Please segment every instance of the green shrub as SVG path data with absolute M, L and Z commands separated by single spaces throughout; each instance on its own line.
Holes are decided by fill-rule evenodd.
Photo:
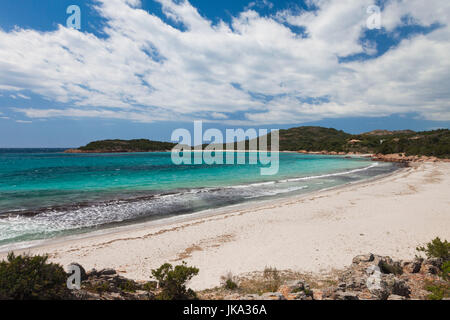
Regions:
M 229 290 L 236 290 L 238 287 L 237 283 L 230 279 L 229 279 L 227 280 L 226 280 L 225 284 L 225 288 Z
M 236 290 L 238 287 L 237 281 L 239 281 L 233 276 L 234 275 L 230 272 L 223 276 L 221 278 L 223 287 L 226 289 L 231 290 Z
M 382 272 L 382 273 L 389 274 L 399 275 L 403 274 L 403 270 L 400 265 L 392 265 L 388 263 L 385 261 L 381 261 L 380 264 L 380 268 Z
M 186 282 L 192 279 L 199 271 L 199 269 L 194 267 L 188 267 L 184 261 L 182 264 L 174 267 L 170 264 L 166 263 L 159 268 L 151 271 L 153 276 L 159 282 L 159 286 L 163 290 L 155 297 L 159 300 L 186 300 L 197 299 L 196 293 L 192 290 L 186 288 Z
M 426 297 L 430 300 L 441 300 L 445 298 L 449 298 L 450 296 L 450 288 L 447 281 L 447 283 L 431 283 L 426 286 L 426 290 L 430 292 L 432 293 Z
M 15 256 L 14 253 L 9 253 L 6 261 L 0 262 L 0 299 L 5 300 L 52 300 L 69 299 L 71 295 L 70 291 L 67 287 L 67 280 L 68 276 L 61 265 L 46 262 L 49 256 L 35 256 L 23 255 Z
M 123 291 L 126 292 L 135 293 L 138 288 L 138 287 L 135 282 L 130 280 L 126 280 L 126 281 L 119 283 L 118 287 Z
M 444 262 L 449 261 L 450 259 L 450 243 L 445 240 L 443 241 L 438 237 L 427 244 L 426 244 L 426 247 L 419 247 L 418 246 L 417 251 L 422 252 L 424 252 L 427 257 L 430 258 L 440 258 L 444 260 Z
M 450 279 L 450 261 L 447 261 L 443 264 L 442 269 L 442 278 L 445 280 L 449 281 Z
M 279 271 L 275 268 L 270 267 L 266 267 L 263 273 L 263 277 L 265 281 L 265 287 L 266 292 L 275 292 L 278 290 L 282 283 L 281 277 Z
M 157 288 L 157 282 L 153 281 L 148 281 L 150 282 L 146 282 L 143 286 L 143 289 L 150 292 L 153 291 L 155 291 Z
M 111 288 L 108 282 L 104 281 L 100 281 L 98 282 L 92 283 L 88 283 L 88 284 L 83 286 L 83 289 L 87 290 L 87 291 L 96 293 L 100 295 L 103 295 L 103 293 L 110 292 L 111 290 Z

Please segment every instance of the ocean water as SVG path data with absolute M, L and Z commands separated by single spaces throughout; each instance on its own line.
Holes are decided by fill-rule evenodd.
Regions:
M 260 176 L 260 165 L 185 165 L 177 166 L 172 163 L 170 153 L 85 154 L 63 154 L 62 150 L 40 149 L 0 149 L 0 246 L 4 247 L 12 243 L 46 239 L 87 232 L 99 229 L 192 213 L 262 199 L 285 197 L 337 186 L 391 172 L 399 168 L 392 164 L 373 162 L 367 159 L 290 153 L 281 153 L 279 159 L 279 173 L 274 176 Z M 248 157 L 256 154 L 236 153 L 236 157 Z

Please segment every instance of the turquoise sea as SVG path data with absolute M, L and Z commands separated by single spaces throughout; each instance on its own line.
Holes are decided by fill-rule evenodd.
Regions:
M 63 154 L 62 150 L 48 149 L 0 149 L 0 246 L 4 247 L 11 243 L 45 239 L 86 232 L 98 229 L 197 212 L 255 200 L 277 198 L 329 188 L 391 172 L 398 167 L 389 163 L 376 163 L 366 159 L 335 156 L 305 155 L 293 153 L 280 153 L 279 172 L 276 176 L 261 176 L 259 165 L 185 165 L 177 166 L 172 163 L 170 153 L 85 154 Z M 245 153 L 235 153 L 236 157 L 250 157 Z

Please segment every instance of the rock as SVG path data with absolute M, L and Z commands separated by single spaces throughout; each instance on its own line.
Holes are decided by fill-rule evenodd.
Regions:
M 425 265 L 430 265 L 440 269 L 441 268 L 443 263 L 443 259 L 439 258 L 431 258 L 426 260 L 422 263 Z
M 122 293 L 113 292 L 112 293 L 108 293 L 108 295 L 110 299 L 107 300 L 124 300 L 124 299 L 121 294 Z
M 140 300 L 150 300 L 154 298 L 154 294 L 146 291 L 141 290 L 137 290 L 134 294 L 135 299 Z
M 87 273 L 88 278 L 97 276 L 98 275 L 98 271 L 94 268 L 95 269 L 92 269 L 89 271 Z
M 420 271 L 427 274 L 433 275 L 437 275 L 439 273 L 440 269 L 434 266 L 430 265 L 423 265 Z
M 289 300 L 307 300 L 307 295 L 303 292 L 296 292 L 298 293 L 293 293 L 288 295 L 287 298 Z
M 98 277 L 99 276 L 104 275 L 116 275 L 117 273 L 114 269 L 110 268 L 105 268 L 107 269 L 103 269 L 97 272 Z
M 422 266 L 423 260 L 424 259 L 416 259 L 413 261 L 402 262 L 402 267 L 405 272 L 412 273 L 416 273 L 420 272 Z
M 350 292 L 336 291 L 333 296 L 333 299 L 338 300 L 359 300 L 357 293 L 353 292 Z
M 371 254 L 364 255 L 360 255 L 353 258 L 352 263 L 355 264 L 360 264 L 362 262 L 370 262 L 374 261 L 375 258 L 373 254 L 369 253 Z
M 401 266 L 400 262 L 395 262 L 389 257 L 384 257 L 378 262 L 378 266 L 383 274 L 401 274 L 403 273 L 403 269 Z
M 292 280 L 294 281 L 289 281 L 280 287 L 279 292 L 285 297 L 289 300 L 306 300 L 307 298 L 311 298 L 312 300 L 313 293 L 309 286 L 306 282 L 299 280 Z
M 246 295 L 241 299 L 238 300 L 259 300 L 262 298 L 259 295 L 255 294 L 248 294 Z
M 241 300 L 241 296 L 238 294 L 230 294 L 232 295 L 228 295 L 224 297 L 224 300 L 228 301 L 233 300 Z
M 395 295 L 397 295 L 405 297 L 409 297 L 411 293 L 411 290 L 406 281 L 402 279 L 396 279 L 394 285 L 392 289 L 392 293 Z
M 290 291 L 290 292 L 310 290 L 310 289 L 309 285 L 305 282 L 300 280 L 294 280 L 292 281 L 285 282 L 287 283 L 283 286 L 286 286 Z
M 392 294 L 407 297 L 409 297 L 411 291 L 406 281 L 402 279 L 396 278 L 393 274 L 389 274 L 389 275 L 384 276 L 384 280 L 385 281 L 381 282 L 386 284 L 386 289 Z
M 323 300 L 325 296 L 326 298 L 326 292 L 324 295 L 324 292 L 320 290 L 314 290 L 313 293 L 313 300 Z
M 341 291 L 345 291 L 347 286 L 345 282 L 340 282 L 342 283 L 339 283 L 337 287 L 339 291 L 340 290 Z
M 389 290 L 387 289 L 387 285 L 385 281 L 383 281 L 381 274 L 382 273 L 376 272 L 371 275 L 371 276 L 367 278 L 366 285 L 370 292 L 372 294 L 378 298 L 378 299 L 383 300 L 387 299 L 390 294 Z
M 270 292 L 268 293 L 264 293 L 262 296 L 262 300 L 286 300 L 284 296 L 279 292 Z
M 380 275 L 381 278 L 381 270 L 378 266 L 374 265 L 372 265 L 370 266 L 366 269 L 366 272 L 369 276 L 375 274 L 375 273 Z
M 387 300 L 406 300 L 406 298 L 405 297 L 393 294 L 389 296 Z
M 364 276 L 357 275 L 353 276 L 348 279 L 347 280 L 345 284 L 345 290 L 356 291 L 360 291 L 366 288 L 366 280 L 367 280 L 365 276 Z

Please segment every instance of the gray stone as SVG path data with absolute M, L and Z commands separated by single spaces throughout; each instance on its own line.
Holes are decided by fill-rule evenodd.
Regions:
M 417 273 L 421 270 L 423 259 L 415 259 L 414 261 L 410 261 L 404 262 L 402 264 L 403 269 L 410 273 Z
M 374 261 L 375 258 L 373 254 L 369 253 L 371 254 L 363 255 L 359 255 L 355 257 L 354 256 L 352 263 L 355 264 L 360 264 L 362 262 L 370 262 Z
M 148 300 L 153 298 L 155 296 L 151 293 L 146 291 L 141 290 L 137 290 L 134 294 L 134 297 L 139 300 Z
M 303 281 L 299 280 L 293 280 L 285 283 L 285 287 L 287 287 L 290 292 L 292 292 L 305 291 L 305 290 L 309 291 L 310 289 L 309 285 Z
M 359 300 L 357 293 L 353 292 L 350 292 L 336 291 L 333 298 L 336 300 Z
M 108 268 L 104 269 L 103 269 L 97 272 L 97 275 L 116 275 L 117 273 L 114 269 Z
M 294 300 L 307 300 L 309 297 L 304 293 L 306 292 L 296 292 L 298 293 L 294 293 L 290 294 L 288 298 Z
M 270 292 L 268 293 L 264 293 L 262 296 L 262 300 L 286 300 L 284 296 L 280 293 L 278 292 Z
M 393 294 L 389 296 L 387 300 L 406 300 L 406 298 L 402 296 Z
M 373 265 L 369 266 L 366 270 L 366 272 L 369 276 L 377 273 L 378 274 L 381 276 L 381 271 L 379 267 L 380 266 Z
M 411 293 L 411 291 L 406 281 L 402 279 L 397 279 L 397 277 L 394 281 L 394 282 L 391 292 L 392 290 L 392 294 L 401 296 L 405 297 L 409 297 Z

